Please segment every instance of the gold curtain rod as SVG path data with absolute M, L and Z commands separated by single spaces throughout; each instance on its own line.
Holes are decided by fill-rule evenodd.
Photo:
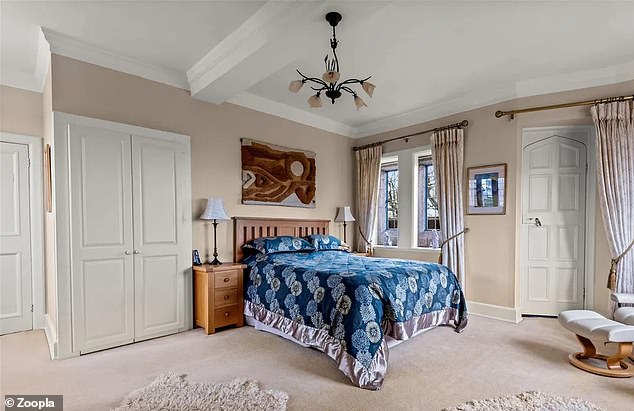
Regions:
M 629 96 L 623 96 L 600 99 L 582 101 L 570 103 L 566 103 L 520 109 L 516 110 L 504 111 L 499 110 L 495 112 L 495 117 L 500 118 L 504 116 L 509 116 L 514 120 L 515 115 L 524 113 L 557 109 L 581 106 L 589 106 L 601 103 L 606 103 L 620 101 L 634 100 L 634 94 Z
M 404 139 L 407 142 L 409 138 L 415 136 L 448 129 L 465 127 L 469 124 L 468 120 L 463 120 L 463 121 L 446 126 L 441 127 L 418 132 L 402 136 L 396 137 L 381 141 L 361 146 L 353 147 L 353 151 L 358 151 L 362 149 L 379 146 L 390 142 Z

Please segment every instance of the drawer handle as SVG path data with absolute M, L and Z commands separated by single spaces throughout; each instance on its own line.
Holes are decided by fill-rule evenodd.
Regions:
M 230 281 L 230 278 L 226 277 L 223 281 L 226 283 Z
M 224 300 L 229 300 L 230 296 L 231 295 L 224 295 Z
M 230 316 L 230 312 L 226 312 L 225 311 L 224 316 L 228 318 Z

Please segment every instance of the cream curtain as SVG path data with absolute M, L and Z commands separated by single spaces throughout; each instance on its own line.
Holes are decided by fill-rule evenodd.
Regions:
M 464 130 L 459 128 L 453 128 L 434 132 L 431 138 L 432 152 L 432 158 L 436 179 L 442 240 L 446 239 L 464 230 L 463 190 L 464 146 Z M 464 291 L 465 283 L 464 244 L 464 236 L 460 235 L 448 242 L 443 249 L 443 259 L 442 264 L 447 266 L 455 273 Z
M 601 211 L 612 258 L 615 258 L 624 252 L 634 239 L 634 111 L 632 102 L 619 101 L 595 105 L 591 109 L 592 117 L 596 128 L 597 140 L 596 148 L 597 154 L 597 177 Z M 634 293 L 634 249 L 623 256 L 616 268 L 616 283 L 615 292 L 626 293 Z M 610 301 L 609 314 L 613 313 L 616 304 Z
M 370 242 L 376 222 L 378 202 L 379 179 L 382 153 L 382 145 L 356 151 L 357 178 L 356 181 L 356 217 L 358 226 Z M 368 246 L 361 236 L 356 235 L 356 249 L 363 252 L 367 251 Z

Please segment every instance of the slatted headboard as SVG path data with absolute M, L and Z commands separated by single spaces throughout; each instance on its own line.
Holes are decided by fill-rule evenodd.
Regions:
M 283 235 L 288 235 L 301 237 L 313 234 L 318 234 L 327 235 L 329 231 L 329 220 L 316 220 L 268 218 L 233 217 L 234 223 L 234 262 L 242 261 L 243 255 L 242 245 L 256 238 Z

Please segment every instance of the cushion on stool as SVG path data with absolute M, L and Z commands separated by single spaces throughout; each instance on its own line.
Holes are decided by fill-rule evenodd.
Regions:
M 586 310 L 571 310 L 560 313 L 558 318 L 562 326 L 576 334 L 588 338 L 608 342 L 634 342 L 634 326 L 625 325 L 619 322 L 613 321 L 606 318 L 595 312 Z
M 634 307 L 623 307 L 616 310 L 614 316 L 615 321 L 628 325 L 634 326 Z

